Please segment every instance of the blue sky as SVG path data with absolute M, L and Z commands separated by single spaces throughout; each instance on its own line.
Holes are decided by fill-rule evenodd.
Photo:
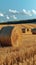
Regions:
M 36 18 L 36 0 L 0 0 L 0 20 L 1 22 L 5 21 L 16 20 L 23 20 Z

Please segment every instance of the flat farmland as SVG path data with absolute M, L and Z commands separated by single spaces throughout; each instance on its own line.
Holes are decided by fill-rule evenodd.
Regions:
M 16 48 L 11 46 L 5 47 L 0 47 L 0 65 L 36 65 L 36 33 L 35 35 L 31 34 L 30 35 L 28 31 L 28 34 L 22 33 L 22 42 L 21 40 L 22 46 Z M 18 24 L 18 28 L 19 26 L 22 27 L 23 27 L 23 26 L 27 28 L 36 28 L 36 24 Z M 16 24 L 12 25 L 0 25 L 0 29 L 4 26 L 17 26 L 17 24 L 15 25 Z

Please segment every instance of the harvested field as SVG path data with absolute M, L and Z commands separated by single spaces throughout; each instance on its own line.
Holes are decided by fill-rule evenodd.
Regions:
M 33 46 L 29 48 L 23 47 L 25 48 L 15 49 L 11 47 L 6 47 L 8 48 L 3 47 L 5 48 L 0 48 L 0 65 L 3 65 L 1 64 L 6 65 L 36 65 L 36 47 L 34 46 L 33 48 Z
M 23 40 L 23 42 L 22 42 L 22 47 L 19 47 L 19 48 L 13 48 L 13 47 L 4 47 L 2 48 L 2 47 L 0 48 L 0 65 L 4 64 L 3 65 L 36 65 L 36 44 L 32 40 L 32 38 L 31 41 L 29 41 L 30 43 L 27 43 L 27 41 L 25 42 L 25 40 Z M 24 37 L 24 36 L 23 36 Z M 24 39 L 24 38 L 23 39 Z M 26 38 L 25 38 L 26 39 Z M 32 41 L 32 42 L 31 41 Z M 31 43 L 31 44 L 30 43 Z M 29 44 L 30 44 L 30 45 Z
M 9 47 L 9 46 L 7 47 L 4 46 L 4 47 L 0 47 L 0 65 L 36 65 L 36 34 L 34 35 L 33 34 L 25 34 L 23 33 L 21 35 L 22 37 L 21 43 L 23 44 L 20 47 L 16 47 L 16 48 L 11 46 Z M 31 26 L 34 28 L 34 27 L 36 27 L 36 25 L 34 24 L 33 25 L 31 24 L 31 25 L 27 25 L 27 24 L 23 25 L 22 26 L 26 26 L 27 25 L 28 28 L 31 28 Z M 1 25 L 1 28 L 2 28 L 2 25 Z M 17 25 L 16 25 L 17 26 Z M 20 26 L 21 27 L 21 26 Z M 29 27 L 30 26 L 30 27 Z

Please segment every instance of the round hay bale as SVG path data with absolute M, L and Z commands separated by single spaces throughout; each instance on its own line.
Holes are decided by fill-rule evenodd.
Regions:
M 19 26 L 15 26 L 15 28 L 13 30 L 11 37 L 12 41 L 11 39 L 13 47 L 20 47 L 22 42 L 22 32 L 20 27 Z
M 22 32 L 20 27 L 16 26 L 15 27 L 13 26 L 5 26 L 7 27 L 3 27 L 1 30 L 0 35 L 0 42 L 1 46 L 10 46 L 17 47 L 21 46 L 22 36 Z
M 0 32 L 0 42 L 1 46 L 11 46 L 12 45 L 11 40 L 11 33 L 13 30 L 14 26 L 6 26 L 2 28 Z

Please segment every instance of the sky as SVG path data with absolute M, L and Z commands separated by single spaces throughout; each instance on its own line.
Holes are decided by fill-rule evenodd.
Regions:
M 16 20 L 21 20 L 32 19 L 36 19 L 36 0 L 0 0 L 0 22 L 3 22 Z

